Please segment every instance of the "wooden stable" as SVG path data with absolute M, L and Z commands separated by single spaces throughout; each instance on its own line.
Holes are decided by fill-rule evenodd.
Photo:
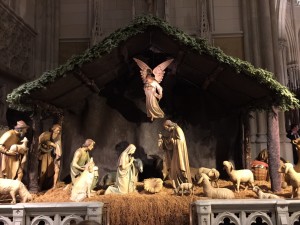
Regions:
M 149 155 L 160 154 L 157 148 L 157 135 L 162 129 L 162 120 L 149 121 L 144 112 L 144 94 L 138 68 L 133 60 L 133 57 L 145 60 L 152 68 L 167 58 L 174 58 L 172 65 L 167 71 L 161 84 L 164 89 L 164 95 L 160 103 L 166 114 L 166 118 L 170 118 L 179 124 L 184 130 L 188 146 L 191 166 L 197 167 L 202 166 L 221 168 L 223 160 L 233 160 L 237 168 L 250 168 L 251 152 L 249 141 L 249 112 L 253 110 L 266 110 L 268 114 L 268 143 L 271 181 L 273 190 L 280 190 L 280 178 L 277 172 L 279 161 L 278 111 L 298 107 L 298 101 L 290 91 L 274 79 L 272 73 L 253 66 L 249 63 L 226 55 L 220 50 L 209 45 L 205 40 L 191 37 L 158 18 L 147 16 L 134 19 L 132 24 L 113 33 L 101 42 L 52 71 L 46 72 L 37 79 L 22 85 L 9 94 L 7 99 L 11 107 L 20 110 L 34 112 L 31 123 L 33 138 L 29 158 L 29 187 L 31 191 L 37 191 L 37 156 L 37 143 L 39 134 L 49 127 L 49 120 L 63 124 L 63 149 L 61 179 L 65 179 L 69 173 L 69 166 L 73 153 L 87 137 L 96 140 L 96 147 L 92 154 L 101 174 L 114 169 L 123 142 L 137 144 L 137 157 L 147 160 Z

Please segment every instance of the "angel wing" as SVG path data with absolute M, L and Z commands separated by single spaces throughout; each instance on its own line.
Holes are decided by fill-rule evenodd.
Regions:
M 170 59 L 168 60 L 167 60 L 163 62 L 157 66 L 153 69 L 153 73 L 157 82 L 160 83 L 162 80 L 165 72 L 164 70 L 171 64 L 174 59 Z
M 140 68 L 141 77 L 144 83 L 146 83 L 147 69 L 152 75 L 152 70 L 147 64 L 140 60 L 136 58 L 133 58 L 134 60 Z

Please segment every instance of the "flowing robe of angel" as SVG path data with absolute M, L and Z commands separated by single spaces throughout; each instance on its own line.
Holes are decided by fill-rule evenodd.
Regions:
M 147 78 L 147 80 L 144 86 L 144 90 L 146 98 L 146 105 L 147 117 L 154 118 L 164 118 L 164 113 L 162 109 L 160 107 L 158 101 L 162 96 L 162 92 L 163 90 L 162 88 L 156 80 L 152 78 Z

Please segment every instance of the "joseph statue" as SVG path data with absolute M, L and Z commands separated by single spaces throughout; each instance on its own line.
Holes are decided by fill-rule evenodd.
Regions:
M 169 132 L 169 136 L 165 137 L 161 135 L 159 136 L 159 140 L 158 142 L 159 148 L 165 152 L 164 163 L 166 167 L 167 174 L 169 178 L 172 182 L 173 187 L 176 188 L 179 184 L 184 183 L 192 183 L 190 171 L 189 161 L 187 147 L 186 143 L 185 136 L 181 128 L 175 123 L 170 120 L 166 120 L 163 125 L 165 130 Z

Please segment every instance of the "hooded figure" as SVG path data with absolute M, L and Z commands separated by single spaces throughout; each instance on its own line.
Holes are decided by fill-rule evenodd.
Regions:
M 116 182 L 115 186 L 110 186 L 105 192 L 105 194 L 115 193 L 119 193 L 123 194 L 130 193 L 135 191 L 135 184 L 136 180 L 135 173 L 136 175 L 134 163 L 134 159 L 133 155 L 136 149 L 135 145 L 131 144 L 121 153 L 121 154 L 118 160 L 118 165 L 116 178 Z
M 192 183 L 190 171 L 188 154 L 187 147 L 184 134 L 181 128 L 175 123 L 170 120 L 166 120 L 164 123 L 164 128 L 169 132 L 169 136 L 167 137 L 160 136 L 159 143 L 160 148 L 165 151 L 165 163 L 164 163 L 167 168 L 169 178 L 172 182 L 174 188 L 176 188 L 179 184 L 184 183 Z

